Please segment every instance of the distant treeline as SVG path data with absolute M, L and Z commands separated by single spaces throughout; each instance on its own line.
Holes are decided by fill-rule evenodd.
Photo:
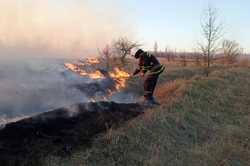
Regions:
M 153 54 L 157 56 L 158 57 L 163 58 L 170 62 L 179 62 L 184 64 L 182 65 L 186 65 L 187 63 L 191 63 L 202 64 L 202 62 L 206 62 L 208 58 L 201 53 L 197 52 L 182 52 L 170 51 L 168 52 L 150 52 Z M 228 57 L 226 56 L 222 53 L 216 53 L 212 58 L 213 61 L 220 62 L 224 62 L 228 60 Z M 243 54 L 239 57 L 250 57 L 250 54 Z

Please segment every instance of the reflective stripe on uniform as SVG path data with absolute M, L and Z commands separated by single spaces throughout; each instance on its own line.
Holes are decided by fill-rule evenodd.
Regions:
M 140 69 L 141 70 L 144 72 L 145 72 L 149 71 L 151 67 L 150 66 L 144 67 L 146 66 L 141 66 Z
M 151 54 L 147 52 L 146 56 L 147 55 L 150 59 L 152 55 Z
M 152 72 L 151 72 L 147 75 L 154 75 L 162 73 L 165 69 L 165 66 L 163 65 L 161 65 L 161 67 L 158 71 Z
M 141 65 L 140 69 L 144 70 L 148 70 L 152 67 L 150 66 L 146 66 L 148 67 L 142 66 Z
M 140 70 L 147 71 L 151 69 L 153 67 L 151 66 L 140 66 Z M 152 55 L 151 54 L 147 52 L 146 55 L 148 58 L 151 58 Z

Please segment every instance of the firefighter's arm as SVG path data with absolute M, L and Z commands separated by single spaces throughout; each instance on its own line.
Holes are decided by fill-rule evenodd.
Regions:
M 140 69 L 136 69 L 133 74 L 133 76 L 134 76 L 141 72 L 141 70 Z
M 148 53 L 144 53 L 141 60 L 140 66 L 142 75 L 144 76 L 148 71 L 150 63 L 149 56 L 148 58 Z
M 141 68 L 142 69 L 136 69 L 134 73 L 133 72 L 133 76 L 135 76 L 139 74 L 139 76 L 140 76 L 144 77 L 147 71 Z
M 139 62 L 139 66 L 138 67 L 133 74 L 133 76 L 138 75 L 136 74 L 142 73 L 139 75 L 143 76 L 145 76 L 143 75 L 147 72 L 144 70 L 144 57 L 142 57 L 144 56 L 140 57 Z
M 141 70 L 141 72 L 144 76 L 146 74 L 148 70 L 144 68 L 144 69 Z

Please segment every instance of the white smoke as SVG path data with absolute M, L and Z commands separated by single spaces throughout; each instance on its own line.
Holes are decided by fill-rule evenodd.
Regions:
M 42 61 L 30 60 L 22 61 L 22 63 L 18 64 L 17 61 L 5 61 L 0 62 L 0 121 L 5 122 L 4 119 L 11 119 L 35 114 L 80 102 L 86 102 L 87 98 L 84 94 L 76 89 L 71 85 L 78 84 L 82 84 L 86 82 L 85 78 L 80 77 L 64 69 L 63 62 L 61 61 L 48 59 Z
M 92 80 L 87 77 L 83 77 L 64 68 L 65 60 L 61 60 L 49 58 L 45 59 L 26 59 L 21 61 L 13 60 L 5 60 L 0 62 L 0 127 L 7 123 L 48 111 L 63 107 L 66 107 L 76 103 L 83 103 L 91 101 L 93 97 L 98 101 L 99 100 L 105 100 L 102 98 L 98 99 L 95 95 L 103 95 L 101 92 L 105 86 L 99 90 L 94 88 L 93 91 L 93 96 L 94 97 L 89 96 L 88 91 L 82 91 L 77 88 L 79 85 L 87 87 L 91 90 L 91 85 L 88 83 L 96 83 L 105 84 L 105 81 L 96 81 Z M 107 100 L 118 102 L 127 103 L 131 103 L 135 101 L 137 97 L 134 94 L 125 92 L 116 92 Z M 70 108 L 72 116 L 77 112 Z
M 114 10 L 119 7 L 114 5 L 114 0 L 107 0 L 104 2 L 99 2 L 96 0 L 71 0 L 73 1 L 66 0 L 62 1 L 50 0 L 0 0 L 0 45 L 1 51 L 6 51 L 6 49 L 12 53 L 23 53 L 27 54 L 27 49 L 30 55 L 50 52 L 55 55 L 64 54 L 70 54 L 71 57 L 77 54 L 83 54 L 83 51 L 95 49 L 101 47 L 115 38 L 121 36 L 128 36 L 131 32 L 131 27 L 126 26 L 126 21 L 120 12 L 120 10 Z M 8 55 L 1 54 L 1 57 Z
M 82 93 L 71 85 L 84 83 L 86 80 L 66 71 L 63 66 L 63 62 L 68 62 L 64 58 L 75 58 L 87 56 L 91 56 L 93 52 L 107 44 L 115 38 L 122 36 L 131 36 L 131 25 L 127 24 L 126 17 L 115 3 L 115 0 L 107 0 L 103 1 L 93 0 L 64 0 L 60 1 L 54 0 L 0 0 L 0 124 L 5 123 L 35 114 L 80 102 L 85 102 L 89 99 Z

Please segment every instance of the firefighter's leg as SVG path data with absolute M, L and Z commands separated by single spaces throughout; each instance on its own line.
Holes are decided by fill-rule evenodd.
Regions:
M 145 79 L 144 86 L 144 96 L 146 100 L 152 100 L 153 98 L 153 94 L 155 89 L 156 83 L 157 85 L 158 75 L 150 75 Z
M 151 79 L 152 81 L 151 77 L 147 76 L 145 80 L 144 81 L 144 96 L 145 100 L 150 100 L 152 97 L 152 93 L 150 89 Z
M 157 85 L 157 80 L 158 82 L 159 75 L 154 75 L 153 77 L 152 75 L 151 87 L 150 85 L 150 90 L 152 93 L 152 99 L 154 94 L 154 93 L 156 85 Z
M 153 105 L 160 105 L 160 103 L 156 100 L 155 99 L 153 96 L 154 96 L 155 87 L 156 87 L 159 76 L 160 75 L 155 75 L 153 80 L 152 83 L 151 87 L 152 89 L 151 88 L 152 93 L 152 97 L 151 102 Z

